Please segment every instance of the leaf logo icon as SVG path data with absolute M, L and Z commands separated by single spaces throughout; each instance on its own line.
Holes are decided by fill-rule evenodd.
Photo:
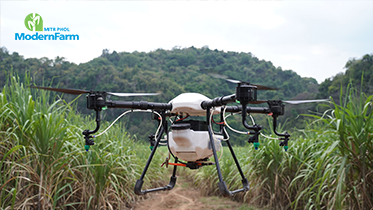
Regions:
M 43 31 L 43 20 L 41 16 L 39 14 L 35 13 L 29 13 L 31 14 L 27 15 L 24 21 L 26 28 L 31 31 Z

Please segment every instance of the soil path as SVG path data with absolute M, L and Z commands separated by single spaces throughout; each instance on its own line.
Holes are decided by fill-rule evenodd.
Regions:
M 153 193 L 149 193 L 149 198 L 148 199 L 137 202 L 132 209 L 135 210 L 176 210 L 197 210 L 201 209 L 208 210 L 216 210 L 251 209 L 246 206 L 248 205 L 233 201 L 228 198 L 213 196 L 207 197 L 201 196 L 200 192 L 196 189 L 192 188 L 192 184 L 181 177 L 178 177 L 177 182 L 175 188 L 169 191 L 162 191 Z

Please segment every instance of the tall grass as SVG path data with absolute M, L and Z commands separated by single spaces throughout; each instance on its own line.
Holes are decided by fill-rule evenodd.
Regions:
M 235 149 L 243 170 L 250 182 L 251 190 L 244 194 L 234 195 L 235 199 L 255 205 L 275 209 L 373 209 L 373 141 L 372 96 L 367 96 L 348 85 L 346 95 L 341 95 L 342 104 L 337 104 L 332 100 L 329 110 L 319 115 L 308 115 L 317 119 L 309 124 L 305 129 L 293 134 L 291 138 L 289 151 L 285 152 L 278 145 L 278 140 L 266 139 L 262 138 L 261 148 L 257 152 L 250 146 Z M 196 185 L 202 187 L 204 194 L 219 194 L 217 185 L 218 181 L 214 167 L 206 168 L 206 167 L 196 173 L 190 173 L 189 176 L 194 180 Z M 242 188 L 236 167 L 232 162 L 228 149 L 226 149 L 221 162 L 222 170 L 227 184 L 232 189 Z
M 343 206 L 347 206 L 353 209 L 373 209 L 373 136 L 372 101 L 373 95 L 368 96 L 349 85 L 347 88 L 347 94 L 344 98 L 341 91 L 340 105 L 333 102 L 334 108 L 325 112 L 323 116 L 317 118 L 328 124 L 330 128 L 330 132 L 334 134 L 335 138 L 335 154 L 333 157 L 333 167 L 334 177 L 325 174 L 321 178 L 326 181 L 333 182 L 334 186 L 330 191 L 330 196 L 334 201 L 332 204 L 339 208 Z
M 37 90 L 32 92 L 27 88 L 30 78 L 26 79 L 25 83 L 21 83 L 17 77 L 10 75 L 9 81 L 0 94 L 0 209 L 126 209 L 131 202 L 136 199 L 133 192 L 134 183 L 139 177 L 150 151 L 147 147 L 133 143 L 121 124 L 116 125 L 105 134 L 95 139 L 96 145 L 87 153 L 84 149 L 84 142 L 81 133 L 84 129 L 96 127 L 90 116 L 83 117 L 74 112 L 72 105 L 52 96 L 48 92 Z M 261 138 L 261 148 L 257 151 L 250 146 L 234 148 L 243 170 L 250 182 L 251 190 L 234 196 L 236 200 L 273 209 L 373 209 L 373 145 L 372 96 L 367 96 L 348 85 L 346 95 L 341 95 L 341 104 L 331 103 L 330 109 L 319 115 L 308 115 L 317 118 L 314 122 L 308 124 L 306 128 L 292 135 L 289 151 L 285 152 L 278 145 L 278 140 Z M 217 186 L 218 180 L 215 167 L 206 166 L 196 171 L 184 170 L 205 195 L 220 194 Z M 241 179 L 228 149 L 225 147 L 221 162 L 222 172 L 229 189 L 241 188 Z M 168 177 L 168 170 L 158 168 L 164 159 L 157 153 L 147 174 L 144 188 L 162 185 Z M 105 128 L 107 123 L 102 123 Z
M 1 171 L 0 182 L 0 209 L 126 209 L 130 203 L 136 199 L 133 192 L 134 183 L 139 177 L 150 151 L 141 145 L 134 144 L 130 137 L 123 129 L 123 125 L 117 125 L 110 129 L 107 134 L 95 139 L 96 143 L 88 153 L 84 151 L 84 141 L 81 134 L 83 129 L 94 128 L 94 121 L 89 117 L 82 117 L 74 111 L 71 105 L 58 98 L 53 97 L 49 92 L 36 90 L 32 94 L 28 87 L 30 78 L 23 83 L 15 76 L 9 75 L 9 84 L 4 87 L 0 97 L 0 167 Z M 151 167 L 147 173 L 152 175 L 153 182 L 143 187 L 149 187 L 164 181 L 164 172 L 169 172 L 158 167 Z M 161 158 L 155 159 L 155 165 L 161 165 Z M 109 123 L 105 123 L 101 126 L 105 127 Z

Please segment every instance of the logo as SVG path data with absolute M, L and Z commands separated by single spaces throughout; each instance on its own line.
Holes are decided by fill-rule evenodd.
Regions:
M 15 33 L 15 40 L 59 40 L 79 40 L 79 35 L 77 34 L 65 34 L 65 32 L 70 32 L 69 28 L 64 26 L 52 27 L 44 27 L 43 24 L 43 19 L 40 14 L 35 13 L 31 13 L 26 16 L 24 20 L 24 24 L 27 30 L 37 33 L 32 34 L 22 33 Z M 55 33 L 49 33 L 48 35 L 48 32 L 52 32 L 52 31 Z M 40 33 L 37 32 L 42 32 Z
M 26 28 L 31 31 L 43 31 L 43 20 L 41 16 L 39 14 L 35 13 L 29 13 L 31 14 L 27 15 L 24 21 Z

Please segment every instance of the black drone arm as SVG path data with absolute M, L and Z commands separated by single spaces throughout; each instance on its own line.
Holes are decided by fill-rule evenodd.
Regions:
M 217 97 L 211 100 L 205 101 L 202 102 L 201 105 L 202 108 L 205 109 L 210 108 L 208 107 L 213 107 L 225 105 L 229 103 L 232 103 L 236 101 L 236 95 L 234 94 L 226 96 L 218 97 Z
M 96 92 L 98 93 L 90 93 L 87 97 L 87 108 L 96 110 L 96 128 L 93 130 L 84 130 L 83 133 L 85 141 L 85 148 L 87 152 L 92 144 L 94 146 L 94 139 L 93 141 L 94 136 L 90 135 L 95 133 L 99 130 L 100 126 L 100 111 L 105 108 L 120 108 L 137 109 L 148 110 L 146 109 L 166 111 L 172 109 L 172 104 L 164 103 L 158 103 L 143 101 L 133 101 L 129 102 L 123 101 L 116 101 L 106 100 L 106 93 Z
M 270 108 L 266 107 L 253 107 L 247 106 L 246 109 L 247 113 L 256 113 L 267 114 L 271 113 L 271 112 Z M 235 113 L 241 112 L 242 110 L 242 106 L 238 105 L 234 105 L 236 106 L 226 106 L 226 112 Z
M 129 102 L 123 101 L 108 101 L 107 100 L 106 105 L 108 108 L 120 108 L 137 109 L 148 110 L 146 109 L 157 110 L 164 110 L 164 111 L 173 109 L 172 108 L 172 104 L 166 103 L 158 103 L 143 101 L 133 101 Z

